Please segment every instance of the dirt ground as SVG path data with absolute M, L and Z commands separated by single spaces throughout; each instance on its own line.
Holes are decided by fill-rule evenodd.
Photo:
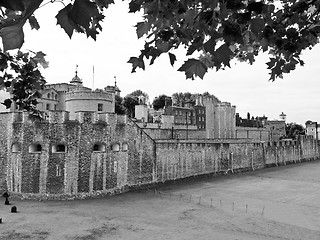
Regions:
M 69 240 L 104 239 L 181 239 L 185 240 L 192 239 L 202 240 L 213 239 L 239 240 L 250 239 L 320 239 L 320 161 L 316 161 L 265 169 L 253 172 L 191 180 L 167 185 L 160 188 L 138 192 L 133 192 L 105 198 L 85 200 L 63 201 L 35 201 L 10 199 L 11 206 L 4 205 L 4 199 L 0 197 L 0 216 L 3 222 L 0 226 L 0 240 L 31 239 L 65 239 Z M 17 206 L 18 213 L 9 213 L 12 205 Z

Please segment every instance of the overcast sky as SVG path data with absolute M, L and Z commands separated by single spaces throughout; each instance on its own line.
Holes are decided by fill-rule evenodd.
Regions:
M 151 66 L 146 65 L 146 71 L 138 69 L 136 73 L 131 74 L 131 65 L 127 63 L 131 56 L 137 56 L 144 43 L 143 40 L 137 40 L 134 25 L 140 20 L 140 16 L 128 13 L 127 2 L 118 1 L 105 12 L 106 17 L 102 26 L 104 30 L 97 37 L 97 41 L 88 38 L 83 34 L 74 33 L 71 41 L 60 25 L 56 25 L 55 15 L 64 6 L 60 3 L 51 3 L 34 12 L 40 25 L 40 30 L 31 30 L 27 23 L 25 29 L 25 42 L 23 49 L 46 52 L 50 67 L 42 71 L 48 83 L 54 83 L 69 82 L 75 74 L 75 66 L 79 64 L 78 75 L 82 79 L 85 86 L 92 88 L 103 88 L 108 85 L 114 85 L 114 75 L 123 97 L 135 90 L 139 89 L 149 94 L 151 101 L 160 94 L 170 95 L 176 92 L 202 93 L 207 91 L 216 96 L 222 101 L 227 101 L 236 106 L 240 116 L 245 117 L 248 111 L 253 116 L 266 116 L 270 119 L 278 119 L 282 111 L 287 115 L 287 122 L 296 122 L 304 125 L 307 120 L 320 121 L 320 101 L 318 95 L 320 91 L 319 70 L 320 54 L 320 46 L 316 46 L 313 50 L 304 52 L 303 57 L 305 67 L 299 67 L 293 73 L 285 75 L 283 79 L 279 79 L 274 82 L 268 82 L 269 75 L 265 64 L 268 60 L 267 56 L 260 56 L 253 65 L 244 63 L 234 62 L 231 69 L 221 71 L 209 70 L 203 80 L 186 80 L 184 73 L 176 71 L 186 59 L 182 55 L 172 68 L 167 55 L 160 58 Z M 183 49 L 176 53 L 183 53 Z M 93 75 L 93 65 L 95 70 Z

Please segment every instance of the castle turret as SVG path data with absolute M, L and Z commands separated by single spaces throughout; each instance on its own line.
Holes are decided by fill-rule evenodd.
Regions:
M 286 114 L 285 114 L 282 112 L 279 116 L 281 121 L 286 121 Z
M 75 75 L 70 82 L 70 83 L 78 86 L 82 86 L 82 80 L 78 77 L 77 73 L 77 69 L 78 65 L 76 65 L 76 68 Z

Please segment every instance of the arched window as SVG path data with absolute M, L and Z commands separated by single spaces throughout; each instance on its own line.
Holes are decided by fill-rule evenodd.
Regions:
M 58 98 L 58 95 L 56 93 L 55 95 L 55 100 L 59 99 Z
M 11 151 L 12 153 L 16 153 L 21 151 L 20 144 L 18 143 L 13 143 L 11 147 Z
M 42 147 L 41 144 L 38 144 L 37 143 L 29 145 L 29 153 L 40 153 L 42 151 Z
M 127 143 L 123 143 L 122 146 L 122 151 L 128 151 L 128 144 Z
M 67 152 L 67 148 L 66 145 L 62 144 L 55 144 L 57 145 L 53 145 L 52 148 L 52 153 L 63 153 Z
M 111 145 L 111 150 L 115 152 L 118 152 L 120 149 L 120 147 L 118 143 L 115 143 Z
M 106 150 L 105 145 L 100 143 L 97 143 L 93 145 L 93 152 L 105 152 Z
M 50 93 L 47 93 L 47 98 L 49 99 L 51 97 Z

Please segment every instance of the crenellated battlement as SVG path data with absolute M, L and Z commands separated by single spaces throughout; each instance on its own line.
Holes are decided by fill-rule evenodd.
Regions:
M 69 112 L 67 111 L 51 111 L 50 110 L 48 119 L 49 123 L 63 123 L 69 120 Z
M 113 101 L 113 97 L 111 93 L 110 93 L 99 91 L 91 92 L 93 91 L 71 91 L 66 93 L 66 99 L 65 101 L 84 100 L 94 100 Z

